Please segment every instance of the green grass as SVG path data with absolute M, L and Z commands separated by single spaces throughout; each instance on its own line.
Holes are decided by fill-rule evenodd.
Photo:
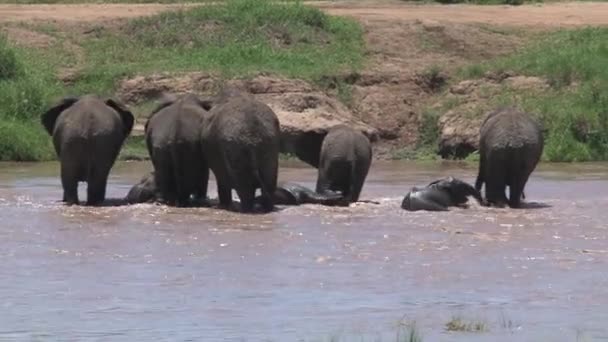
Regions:
M 92 39 L 85 40 L 82 44 L 86 52 L 87 65 L 81 72 L 76 87 L 77 92 L 85 92 L 102 89 L 112 89 L 118 79 L 138 74 L 185 71 L 207 71 L 227 78 L 237 76 L 242 77 L 262 73 L 269 73 L 314 81 L 324 75 L 345 71 L 356 70 L 362 66 L 364 47 L 362 28 L 354 20 L 330 16 L 317 9 L 298 2 L 276 3 L 263 0 L 235 0 L 225 3 L 202 6 L 135 19 L 115 30 L 102 30 Z
M 7 43 L 5 36 L 0 37 L 0 160 L 42 160 L 54 158 L 54 153 L 50 141 L 39 121 L 40 116 L 53 100 L 62 95 L 75 95 L 93 93 L 103 96 L 111 96 L 115 93 L 118 82 L 127 77 L 163 72 L 205 71 L 222 78 L 245 77 L 267 73 L 317 82 L 322 76 L 358 70 L 363 65 L 364 44 L 362 28 L 354 20 L 331 16 L 298 1 L 272 2 L 261 0 L 233 0 L 125 21 L 120 26 L 100 27 L 65 31 L 50 24 L 21 24 L 31 29 L 53 36 L 56 42 L 44 49 L 18 48 Z M 127 140 L 120 159 L 140 159 L 146 156 L 145 145 L 140 138 L 132 137 Z M 65 67 L 76 71 L 72 84 L 64 85 L 56 78 Z M 351 93 L 349 86 L 338 91 L 346 103 Z
M 478 77 L 488 71 L 509 70 L 521 75 L 538 76 L 547 79 L 551 88 L 539 94 L 535 92 L 507 92 L 496 99 L 496 104 L 514 104 L 537 116 L 546 130 L 545 138 L 544 161 L 579 161 L 608 160 L 608 90 L 608 28 L 585 28 L 574 30 L 565 30 L 549 34 L 517 54 L 481 65 L 470 66 L 463 71 L 463 78 Z
M 487 332 L 488 329 L 485 323 L 480 321 L 467 321 L 459 317 L 453 317 L 450 321 L 446 323 L 446 327 L 445 327 L 447 331 L 456 332 Z
M 9 44 L 4 36 L 0 34 L 0 160 L 31 161 L 52 159 L 54 153 L 50 143 L 50 139 L 40 123 L 39 118 L 54 96 L 58 94 L 59 89 L 53 75 L 42 60 L 24 50 L 17 49 Z

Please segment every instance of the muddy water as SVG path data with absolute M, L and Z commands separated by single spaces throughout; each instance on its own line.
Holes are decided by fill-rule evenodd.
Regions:
M 62 206 L 57 164 L 0 164 L 0 261 L 0 340 L 129 341 L 173 340 L 178 341 L 395 341 L 401 322 L 414 322 L 424 341 L 589 341 L 608 340 L 608 165 L 545 165 L 533 176 L 527 189 L 528 200 L 551 205 L 543 209 L 507 210 L 473 207 L 441 213 L 400 211 L 400 199 L 409 188 L 448 174 L 473 182 L 475 169 L 455 164 L 376 163 L 364 189 L 363 198 L 377 200 L 382 204 L 360 204 L 347 208 L 329 208 L 311 205 L 287 208 L 267 215 L 240 215 L 212 209 L 177 209 L 145 204 L 126 207 L 83 208 Z M 110 197 L 122 197 L 149 167 L 147 163 L 125 163 L 115 166 L 108 190 Z M 312 169 L 284 166 L 280 178 L 312 186 L 316 176 Z M 454 316 L 469 322 L 483 322 L 483 333 L 447 332 L 444 325 Z

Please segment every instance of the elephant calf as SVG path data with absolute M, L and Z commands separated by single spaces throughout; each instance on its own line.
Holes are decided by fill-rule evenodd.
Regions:
M 202 151 L 200 134 L 201 126 L 210 106 L 192 94 L 187 94 L 179 98 L 165 100 L 150 116 L 145 127 L 146 143 L 155 171 L 155 179 L 158 189 L 159 201 L 170 205 L 187 206 L 191 195 L 202 199 L 206 199 L 209 174 L 207 162 Z
M 272 211 L 274 206 L 272 197 L 277 183 L 280 130 L 278 118 L 271 108 L 248 95 L 233 88 L 224 88 L 213 102 L 211 114 L 202 126 L 201 140 L 203 151 L 216 178 L 220 205 L 228 208 L 232 202 L 231 190 L 235 189 L 240 199 L 242 212 L 250 212 L 254 210 L 255 194 L 256 189 L 260 187 L 262 194 L 262 205 L 265 211 Z
M 489 205 L 502 207 L 506 204 L 513 208 L 520 207 L 525 185 L 530 175 L 539 161 L 543 152 L 544 140 L 540 125 L 529 115 L 513 108 L 502 108 L 489 113 L 483 121 L 480 131 L 479 153 L 480 155 L 478 175 L 475 186 L 476 190 L 480 191 L 484 183 L 486 184 L 485 190 L 486 200 Z M 509 185 L 509 200 L 505 195 L 505 189 Z
M 61 164 L 61 179 L 64 193 L 62 200 L 68 204 L 78 204 L 78 181 L 87 182 L 87 205 L 98 205 L 104 201 L 108 176 L 124 141 L 131 131 L 134 123 L 134 118 L 131 112 L 118 102 L 112 99 L 103 100 L 95 95 L 88 95 L 78 98 L 65 98 L 42 115 L 41 122 L 52 138 L 55 150 Z
M 464 206 L 468 200 L 468 196 L 473 196 L 481 205 L 483 201 L 480 193 L 469 184 L 453 177 L 449 177 L 432 182 L 424 188 L 420 188 L 414 187 L 404 198 L 400 208 L 410 211 L 424 210 L 431 211 L 447 211 L 449 206 Z
M 330 129 L 323 141 L 320 152 L 316 192 L 322 194 L 329 190 L 341 192 L 346 202 L 357 202 L 370 167 L 372 158 L 372 152 L 370 140 L 363 133 L 345 125 L 339 125 Z
M 317 193 L 299 184 L 286 182 L 278 185 L 273 195 L 274 204 L 290 205 L 313 204 L 318 204 L 330 206 L 334 206 L 339 205 L 343 202 L 343 198 L 342 194 L 336 192 L 328 191 L 322 194 Z
M 157 198 L 157 193 L 154 171 L 142 177 L 138 183 L 131 188 L 126 197 L 126 202 L 130 204 L 143 203 L 148 203 L 155 202 Z

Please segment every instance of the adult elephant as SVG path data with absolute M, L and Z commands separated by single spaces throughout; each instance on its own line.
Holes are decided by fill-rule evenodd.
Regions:
M 316 187 L 316 192 L 322 194 L 328 191 L 336 191 L 341 193 L 347 203 L 359 201 L 358 200 L 370 167 L 372 158 L 372 153 L 371 144 L 368 138 L 361 132 L 345 125 L 337 125 L 330 129 L 324 139 L 321 148 L 319 159 L 318 175 Z
M 191 93 L 177 98 L 167 98 L 152 112 L 145 126 L 146 144 L 154 167 L 155 181 L 158 189 L 157 200 L 163 203 L 182 207 L 190 205 L 190 195 L 202 200 L 206 199 L 209 174 L 209 168 L 202 152 L 200 129 L 210 105 Z
M 201 136 L 202 149 L 217 180 L 218 194 L 221 206 L 228 207 L 232 204 L 231 190 L 235 189 L 240 200 L 242 212 L 252 212 L 254 207 L 256 189 L 261 188 L 261 203 L 264 211 L 268 212 L 274 210 L 273 195 L 276 189 L 278 169 L 278 159 L 280 140 L 280 130 L 278 118 L 270 107 L 254 99 L 249 95 L 231 87 L 223 88 L 213 101 L 213 107 L 210 115 L 203 124 Z
M 449 206 L 457 206 L 461 207 L 465 206 L 468 201 L 468 196 L 473 196 L 480 204 L 484 203 L 479 192 L 469 184 L 461 180 L 452 177 L 448 177 L 432 182 L 423 188 L 414 187 L 406 195 L 402 201 L 401 208 L 410 211 L 426 210 L 429 211 L 447 211 Z
M 64 193 L 62 200 L 68 204 L 78 204 L 78 181 L 87 182 L 87 205 L 98 205 L 104 201 L 108 176 L 123 143 L 132 130 L 134 118 L 131 112 L 120 103 L 112 99 L 102 99 L 94 95 L 87 95 L 82 97 L 71 97 L 65 98 L 42 115 L 41 121 L 47 132 L 51 135 L 56 152 L 61 164 L 61 179 Z
M 539 161 L 543 151 L 544 141 L 541 127 L 531 116 L 514 108 L 501 108 L 489 113 L 484 120 L 481 127 L 479 149 L 480 156 L 478 176 L 475 185 L 476 190 L 481 191 L 484 182 L 486 202 L 490 205 L 503 207 L 507 204 L 514 209 L 520 207 L 524 189 L 529 177 Z M 509 185 L 509 200 L 505 195 L 505 189 Z

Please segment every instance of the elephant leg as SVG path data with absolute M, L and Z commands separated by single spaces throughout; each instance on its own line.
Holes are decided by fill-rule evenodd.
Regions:
M 255 200 L 255 187 L 251 186 L 247 186 L 245 187 L 240 187 L 236 189 L 238 195 L 240 200 L 241 208 L 241 212 L 246 213 L 253 212 L 254 208 Z
M 100 205 L 104 202 L 105 198 L 107 182 L 107 175 L 100 175 L 88 181 L 87 188 L 87 205 L 90 206 Z
M 499 178 L 492 175 L 486 182 L 486 200 L 490 206 L 503 207 L 508 203 L 505 193 L 506 186 L 503 178 Z
M 258 165 L 258 173 L 260 178 L 259 182 L 260 182 L 259 186 L 261 189 L 261 194 L 260 203 L 264 212 L 270 212 L 274 210 L 274 196 L 276 192 L 277 188 L 278 166 L 278 158 L 272 158 L 263 165 Z
M 520 208 L 522 199 L 526 199 L 523 191 L 528 179 L 529 175 L 521 174 L 517 174 L 512 178 L 510 187 L 509 188 L 509 206 L 512 208 Z
M 176 201 L 176 197 L 174 179 L 171 171 L 168 165 L 160 165 L 163 163 L 155 163 L 155 180 L 156 186 L 158 193 L 157 197 L 159 202 L 170 205 L 174 205 Z
M 330 184 L 328 179 L 326 170 L 321 166 L 320 166 L 318 170 L 318 176 L 315 191 L 317 193 L 322 194 L 329 190 Z
M 63 162 L 61 164 L 61 178 L 63 190 L 63 202 L 69 205 L 79 204 L 78 193 L 78 183 L 77 166 L 73 165 L 69 165 Z
M 358 201 L 365 181 L 369 170 L 369 164 L 365 163 L 357 163 L 354 167 L 354 172 L 351 178 L 351 199 L 354 203 Z
M 478 174 L 475 184 L 475 189 L 480 193 L 484 182 L 485 170 L 486 159 L 484 153 L 480 152 L 480 156 Z
M 232 205 L 232 197 L 231 190 L 232 190 L 228 182 L 222 177 L 218 177 L 216 174 L 217 182 L 218 194 L 220 205 L 221 207 L 228 208 Z
M 271 212 L 273 209 L 274 211 L 274 202 L 272 197 L 262 194 L 262 195 L 259 200 L 260 203 L 264 212 Z

